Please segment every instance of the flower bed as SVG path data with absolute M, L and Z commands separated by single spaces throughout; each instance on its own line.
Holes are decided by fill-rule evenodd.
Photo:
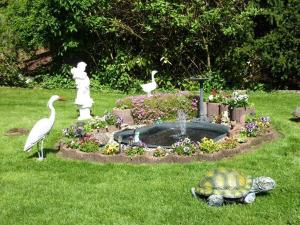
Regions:
M 175 154 L 167 154 L 160 157 L 156 157 L 152 154 L 148 154 L 148 152 L 142 155 L 138 155 L 133 157 L 129 157 L 124 153 L 119 154 L 115 155 L 105 155 L 98 152 L 90 153 L 82 152 L 78 150 L 70 148 L 61 142 L 60 147 L 59 155 L 60 155 L 66 158 L 82 160 L 104 163 L 138 163 L 136 164 L 145 163 L 187 163 L 195 161 L 212 161 L 219 160 L 223 158 L 231 157 L 237 154 L 243 153 L 247 152 L 252 151 L 259 145 L 275 139 L 279 137 L 278 133 L 272 130 L 269 131 L 269 132 L 255 138 L 251 138 L 245 143 L 240 144 L 236 147 L 232 149 L 228 149 L 212 153 L 207 153 L 199 152 L 191 156 L 182 156 Z
M 121 109 L 131 109 L 132 114 L 135 124 L 150 124 L 160 119 L 165 120 L 170 120 L 175 119 L 177 114 L 178 110 L 182 110 L 186 113 L 188 117 L 192 118 L 196 117 L 197 112 L 198 108 L 198 99 L 188 92 L 180 92 L 175 94 L 155 94 L 151 97 L 143 96 L 132 96 L 117 100 L 116 104 L 116 108 Z
M 115 121 L 116 124 L 118 119 L 114 119 L 109 116 L 105 116 L 101 119 L 95 118 L 85 124 L 80 123 L 64 130 L 65 140 L 61 143 L 60 147 L 62 155 L 71 158 L 97 161 L 102 162 L 134 162 L 138 163 L 165 162 L 188 162 L 196 160 L 214 160 L 233 155 L 245 151 L 246 148 L 271 139 L 278 135 L 271 130 L 269 117 L 251 117 L 247 118 L 245 125 L 242 129 L 221 141 L 215 143 L 212 139 L 204 138 L 197 142 L 193 142 L 189 139 L 185 138 L 173 144 L 171 149 L 164 149 L 160 147 L 153 149 L 149 149 L 146 145 L 141 142 L 135 143 L 135 146 L 115 143 L 111 140 L 112 133 L 105 130 L 99 130 L 99 123 L 102 126 L 103 121 Z

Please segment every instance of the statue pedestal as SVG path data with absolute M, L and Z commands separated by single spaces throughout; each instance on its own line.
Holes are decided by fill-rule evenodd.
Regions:
M 82 107 L 79 108 L 80 116 L 79 115 L 78 120 L 84 120 L 91 119 L 92 117 L 90 114 L 90 108 L 80 108 Z

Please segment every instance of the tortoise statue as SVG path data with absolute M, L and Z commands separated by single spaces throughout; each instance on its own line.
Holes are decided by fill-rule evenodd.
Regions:
M 299 118 L 300 118 L 300 107 L 297 107 L 293 113 L 292 113 L 294 117 Z
M 200 197 L 207 197 L 208 205 L 213 206 L 221 206 L 225 202 L 236 202 L 251 203 L 255 201 L 256 193 L 265 192 L 274 189 L 276 184 L 274 180 L 269 177 L 262 177 L 252 178 L 243 174 L 236 170 L 230 169 L 219 168 L 207 172 L 203 178 L 200 181 L 197 187 L 191 189 L 193 196 L 197 198 Z

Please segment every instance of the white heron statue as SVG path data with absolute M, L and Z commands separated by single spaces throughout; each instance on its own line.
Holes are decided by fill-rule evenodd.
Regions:
M 64 98 L 57 95 L 53 95 L 49 100 L 47 104 L 51 112 L 50 117 L 41 119 L 34 125 L 30 132 L 24 147 L 24 151 L 28 152 L 36 144 L 37 144 L 38 150 L 38 159 L 40 160 L 44 160 L 43 142 L 46 136 L 51 130 L 53 126 L 55 119 L 55 110 L 53 106 L 53 103 L 58 100 L 62 101 L 63 99 Z
M 159 71 L 153 70 L 151 73 L 151 75 L 152 81 L 149 83 L 141 85 L 142 88 L 144 92 L 146 92 L 148 97 L 151 96 L 151 91 L 155 90 L 157 87 L 157 83 L 155 82 L 154 75 Z

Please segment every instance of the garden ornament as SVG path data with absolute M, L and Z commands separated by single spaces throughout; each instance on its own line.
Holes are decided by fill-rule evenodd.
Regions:
M 262 177 L 252 178 L 232 169 L 227 169 L 222 168 L 208 171 L 205 175 L 200 181 L 197 187 L 191 189 L 193 196 L 197 198 L 200 197 L 207 197 L 208 205 L 213 206 L 221 206 L 225 202 L 236 202 L 251 203 L 255 201 L 256 193 L 265 192 L 274 189 L 276 185 L 275 181 L 269 177 Z
M 297 118 L 300 118 L 300 107 L 297 107 L 293 113 L 293 116 Z
M 83 62 L 79 62 L 76 69 L 74 66 L 71 70 L 72 75 L 75 80 L 77 91 L 77 95 L 75 100 L 75 104 L 78 105 L 80 114 L 78 118 L 78 120 L 82 120 L 91 119 L 92 117 L 90 113 L 90 108 L 91 108 L 93 103 L 94 103 L 93 99 L 90 96 L 90 81 L 85 71 L 87 64 Z
M 50 117 L 48 118 L 44 118 L 38 121 L 33 127 L 30 132 L 24 147 L 24 151 L 28 152 L 29 151 L 30 151 L 33 146 L 33 145 L 37 144 L 37 146 L 39 150 L 38 155 L 38 159 L 40 160 L 44 160 L 43 142 L 46 136 L 51 130 L 53 126 L 55 119 L 55 110 L 53 106 L 53 103 L 58 100 L 65 100 L 61 97 L 56 95 L 53 95 L 48 102 L 48 106 L 51 112 Z
M 144 92 L 146 92 L 148 97 L 152 96 L 151 95 L 151 91 L 155 90 L 157 87 L 157 83 L 155 82 L 154 75 L 159 71 L 153 70 L 151 73 L 152 82 L 145 84 L 141 85 L 142 88 Z
M 229 119 L 228 111 L 224 111 L 223 113 L 222 111 L 221 124 L 222 124 L 226 126 L 230 126 L 230 117 Z

